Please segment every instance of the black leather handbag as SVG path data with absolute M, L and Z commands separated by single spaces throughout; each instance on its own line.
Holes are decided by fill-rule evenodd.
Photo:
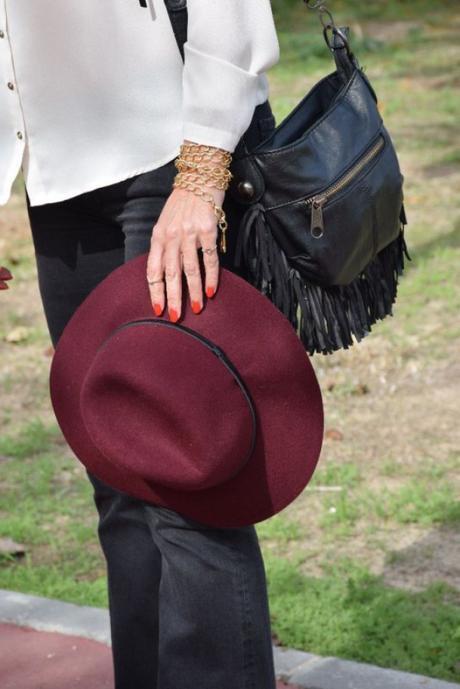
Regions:
M 325 41 L 334 58 L 336 69 L 318 82 L 288 116 L 265 139 L 250 150 L 243 139 L 235 151 L 231 169 L 234 176 L 228 192 L 235 203 L 245 211 L 237 229 L 235 265 L 243 267 L 245 278 L 272 301 L 290 321 L 309 353 L 329 354 L 341 348 L 346 349 L 369 334 L 374 323 L 392 313 L 392 307 L 397 295 L 398 278 L 404 271 L 404 255 L 411 261 L 403 234 L 407 221 L 403 201 L 403 180 L 395 149 L 378 109 L 376 93 L 349 46 L 349 27 L 337 27 L 321 1 L 304 0 L 308 7 L 319 11 Z M 186 8 L 186 0 L 168 0 L 169 10 Z M 174 27 L 174 12 L 170 12 Z

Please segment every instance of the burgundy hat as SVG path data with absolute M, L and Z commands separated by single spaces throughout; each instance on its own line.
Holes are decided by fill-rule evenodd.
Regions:
M 323 403 L 319 385 L 308 355 L 287 318 L 263 294 L 239 276 L 221 266 L 218 290 L 197 316 L 191 309 L 186 282 L 183 275 L 183 308 L 180 320 L 173 324 L 166 315 L 155 317 L 145 276 L 148 254 L 144 253 L 115 269 L 93 289 L 69 320 L 57 344 L 50 370 L 50 395 L 57 420 L 70 447 L 88 471 L 112 487 L 153 504 L 168 507 L 202 523 L 218 527 L 239 527 L 265 520 L 291 503 L 309 482 L 319 458 L 323 437 Z

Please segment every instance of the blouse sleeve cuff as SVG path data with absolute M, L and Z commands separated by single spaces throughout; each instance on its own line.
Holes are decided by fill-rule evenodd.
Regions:
M 184 75 L 183 138 L 189 140 L 225 149 L 230 152 L 234 151 L 241 137 L 250 124 L 255 107 L 268 97 L 268 82 L 265 75 L 248 72 L 232 63 L 197 50 L 187 43 L 184 45 L 185 54 Z

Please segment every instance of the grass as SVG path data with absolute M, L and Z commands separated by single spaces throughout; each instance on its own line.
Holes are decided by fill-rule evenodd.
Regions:
M 329 462 L 325 467 L 319 466 L 315 472 L 309 486 L 314 487 L 315 485 L 330 486 L 334 486 L 338 485 L 349 488 L 356 487 L 363 479 L 361 470 L 354 462 L 339 463 Z
M 460 525 L 460 507 L 454 487 L 448 482 L 437 482 L 434 488 L 431 479 L 421 482 L 419 478 L 414 478 L 395 491 L 389 491 L 384 488 L 379 492 L 378 501 L 376 495 L 371 495 L 368 504 L 369 510 L 382 519 L 392 519 L 401 524 L 414 523 L 425 525 L 430 525 L 438 523 Z
M 274 627 L 286 645 L 321 655 L 333 655 L 376 664 L 447 679 L 455 679 L 460 637 L 460 609 L 444 602 L 450 591 L 445 585 L 433 585 L 421 593 L 412 594 L 386 587 L 378 577 L 370 575 L 366 569 L 353 562 L 338 563 L 330 574 L 319 578 L 300 575 L 296 563 L 267 555 L 266 560 L 269 573 L 269 591 Z
M 21 434 L 16 437 L 8 437 L 0 438 L 0 455 L 6 455 L 12 458 L 21 459 L 26 459 L 50 447 L 50 441 L 58 436 L 58 431 L 55 426 L 47 427 L 40 418 L 34 418 L 21 429 Z
M 4 459 L 0 464 L 0 535 L 26 545 L 26 555 L 22 560 L 6 555 L 0 561 L 0 586 L 92 605 L 107 605 L 104 563 L 96 541 L 96 519 L 90 484 L 83 472 L 73 459 L 63 453 L 60 433 L 55 425 L 46 426 L 38 419 L 32 419 L 17 436 L 0 439 L 0 454 Z
M 413 261 L 407 264 L 392 317 L 376 324 L 370 337 L 355 349 L 312 361 L 322 386 L 326 415 L 326 430 L 340 431 L 325 440 L 321 461 L 308 487 L 291 506 L 257 526 L 266 566 L 273 631 L 282 644 L 322 655 L 333 655 L 459 682 L 460 583 L 455 576 L 460 518 L 457 391 L 453 386 L 458 372 L 460 216 L 455 188 L 460 161 L 458 81 L 459 50 L 455 38 L 459 18 L 457 1 L 406 0 L 362 3 L 355 0 L 329 2 L 337 24 L 351 25 L 352 46 L 378 94 L 383 115 L 396 147 L 405 179 L 406 209 L 409 221 L 406 237 Z M 43 350 L 49 344 L 43 318 L 13 307 L 3 312 L 0 324 L 0 383 L 4 397 L 0 421 L 0 534 L 26 545 L 26 556 L 0 558 L 0 586 L 89 605 L 107 606 L 105 563 L 97 541 L 97 520 L 90 485 L 83 470 L 68 451 L 50 412 Z M 321 76 L 334 69 L 315 16 L 298 0 L 274 0 L 283 61 L 270 73 L 273 106 L 279 122 Z M 14 272 L 26 295 L 36 283 L 29 235 L 18 233 L 0 248 L 15 259 Z M 3 341 L 13 327 L 27 325 L 28 337 L 17 344 Z M 398 21 L 399 31 L 385 23 Z M 14 190 L 23 189 L 19 177 Z M 29 302 L 37 303 L 37 291 Z

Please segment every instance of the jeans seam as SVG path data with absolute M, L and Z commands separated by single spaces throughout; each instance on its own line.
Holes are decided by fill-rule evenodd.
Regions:
M 247 584 L 244 569 L 243 555 L 236 545 L 230 544 L 232 549 L 236 556 L 237 562 L 237 589 L 239 598 L 242 621 L 242 637 L 243 659 L 242 667 L 243 675 L 243 685 L 240 689 L 257 689 L 255 673 L 255 655 L 252 635 L 253 629 Z

